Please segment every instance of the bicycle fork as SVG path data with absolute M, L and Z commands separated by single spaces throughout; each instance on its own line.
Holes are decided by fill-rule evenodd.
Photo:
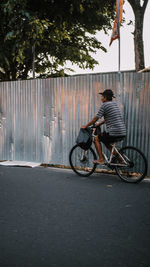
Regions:
M 83 150 L 81 155 L 80 162 L 84 162 L 86 160 L 86 156 L 87 152 L 86 150 Z

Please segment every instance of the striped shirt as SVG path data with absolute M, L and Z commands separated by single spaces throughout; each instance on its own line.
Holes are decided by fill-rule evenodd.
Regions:
M 100 108 L 96 116 L 96 118 L 97 116 L 100 120 L 103 116 L 106 124 L 107 132 L 108 132 L 110 136 L 125 136 L 126 134 L 126 128 L 124 123 L 123 120 L 120 110 L 116 102 L 110 101 L 106 102 L 104 102 Z

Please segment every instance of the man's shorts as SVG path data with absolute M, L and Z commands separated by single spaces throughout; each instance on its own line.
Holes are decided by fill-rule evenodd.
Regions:
M 125 137 L 126 136 L 110 136 L 109 133 L 103 132 L 99 135 L 98 134 L 99 141 L 105 144 L 106 146 L 116 142 L 119 141 L 123 140 Z

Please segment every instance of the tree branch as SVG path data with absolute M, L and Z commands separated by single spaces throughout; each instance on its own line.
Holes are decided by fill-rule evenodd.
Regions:
M 5 78 L 5 74 L 1 71 L 0 72 L 0 80 L 3 80 Z
M 10 80 L 10 76 L 6 73 L 4 75 L 4 73 L 0 71 L 0 81 L 9 81 Z
M 143 15 L 147 6 L 148 0 L 144 0 L 144 2 L 142 7 Z
M 147 6 L 148 0 L 144 0 L 143 6 L 140 5 L 140 0 L 128 0 L 128 1 L 132 8 L 134 12 L 135 12 L 137 8 L 141 8 L 143 15 Z
M 136 1 L 134 0 L 128 0 L 128 1 L 131 6 L 133 10 L 134 11 L 135 11 L 136 5 Z

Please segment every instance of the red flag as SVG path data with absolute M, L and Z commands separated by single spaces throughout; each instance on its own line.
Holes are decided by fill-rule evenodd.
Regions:
M 118 32 L 117 17 L 118 10 L 117 6 L 117 2 L 118 0 L 116 0 L 116 15 L 113 27 L 111 38 L 109 46 L 110 46 L 115 39 L 118 39 L 119 35 Z M 119 0 L 119 11 L 120 11 L 119 14 L 120 12 L 119 16 L 120 24 L 122 21 L 123 7 L 124 0 Z

